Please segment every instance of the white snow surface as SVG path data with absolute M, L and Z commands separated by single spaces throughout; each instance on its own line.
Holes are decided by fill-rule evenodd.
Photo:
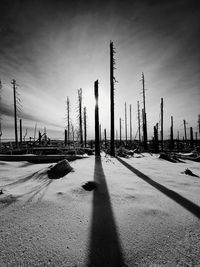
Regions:
M 187 168 L 200 177 L 200 163 L 187 160 L 183 163 L 173 163 L 159 159 L 157 155 L 152 155 L 145 153 L 123 160 L 135 169 L 130 170 L 117 159 L 102 154 L 101 158 L 93 156 L 70 163 L 74 170 L 62 178 L 55 180 L 49 179 L 46 172 L 50 164 L 32 164 L 25 162 L 6 162 L 0 161 L 0 188 L 4 191 L 0 196 L 0 266 L 200 266 L 200 178 L 189 176 L 183 173 Z M 92 191 L 85 191 L 81 186 L 89 181 L 94 181 L 98 187 Z

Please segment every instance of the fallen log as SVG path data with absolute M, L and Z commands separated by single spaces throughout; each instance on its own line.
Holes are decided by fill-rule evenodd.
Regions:
M 187 168 L 183 173 L 187 175 L 193 176 L 196 177 L 200 177 L 198 175 L 194 174 L 191 170 Z
M 66 159 L 69 161 L 73 161 L 73 160 L 86 158 L 85 156 L 73 155 L 38 155 L 27 154 L 23 155 L 0 155 L 0 161 L 28 161 L 28 162 L 37 164 L 44 163 L 51 163 L 58 162 L 64 159 Z

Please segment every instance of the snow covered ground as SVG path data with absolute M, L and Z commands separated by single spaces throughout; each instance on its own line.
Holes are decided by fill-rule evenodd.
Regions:
M 120 160 L 103 155 L 100 159 L 93 156 L 86 159 L 78 160 L 70 163 L 75 171 L 58 180 L 50 180 L 47 175 L 47 167 L 51 164 L 32 164 L 25 162 L 6 162 L 0 161 L 0 188 L 4 190 L 0 197 L 0 266 L 200 266 L 200 178 L 186 175 L 182 173 L 187 168 L 200 177 L 200 163 L 189 161 L 182 163 L 172 163 L 158 158 L 158 156 L 145 153 L 136 155 L 132 158 Z M 92 191 L 86 191 L 82 187 L 87 181 L 94 181 L 98 187 Z

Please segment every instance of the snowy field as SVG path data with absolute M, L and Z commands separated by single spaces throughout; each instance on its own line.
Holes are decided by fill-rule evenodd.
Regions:
M 158 158 L 157 155 L 143 154 L 136 154 L 134 158 L 124 159 L 118 159 L 103 155 L 99 158 L 91 157 L 70 163 L 74 170 L 62 178 L 55 180 L 49 179 L 46 170 L 52 164 L 32 164 L 25 162 L 6 162 L 0 161 L 0 189 L 4 190 L 0 197 L 0 266 L 200 266 L 200 163 L 187 160 L 183 163 L 172 163 Z M 91 191 L 86 191 L 81 186 L 89 181 L 95 181 L 97 188 Z M 187 167 L 199 177 L 190 176 L 183 173 Z

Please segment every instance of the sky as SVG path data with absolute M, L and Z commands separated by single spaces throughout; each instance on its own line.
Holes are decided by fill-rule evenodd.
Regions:
M 71 1 L 57 0 L 0 0 L 0 7 L 1 12 L 0 21 L 0 79 L 2 83 L 0 112 L 1 112 L 2 139 L 14 138 L 13 93 L 11 81 L 15 79 L 18 85 L 17 91 L 21 107 L 18 113 L 18 121 L 21 117 L 23 124 L 23 136 L 27 128 L 27 136 L 33 137 L 35 125 L 42 131 L 46 126 L 48 137 L 53 138 L 63 138 L 66 125 L 66 101 L 68 96 L 70 101 L 70 118 L 75 128 L 78 127 L 77 113 L 78 101 L 78 89 L 82 87 L 83 95 L 83 106 L 86 106 L 87 112 L 88 138 L 94 138 L 94 81 L 99 79 L 99 112 L 101 129 L 106 128 L 109 137 L 110 125 L 109 114 L 110 110 L 109 49 L 110 40 L 114 42 L 116 67 L 114 74 L 117 81 L 115 85 L 115 127 L 119 138 L 119 118 L 122 117 L 122 132 L 124 137 L 124 105 L 127 104 L 128 124 L 129 130 L 129 106 L 132 105 L 132 118 L 133 138 L 137 137 L 138 124 L 137 119 L 137 100 L 142 110 L 142 89 L 141 76 L 143 71 L 145 79 L 148 138 L 152 138 L 154 125 L 158 122 L 160 128 L 160 100 L 164 100 L 164 137 L 169 139 L 170 129 L 170 116 L 174 117 L 174 136 L 179 131 L 181 139 L 183 135 L 183 120 L 186 119 L 189 136 L 189 127 L 193 127 L 194 132 L 198 130 L 197 123 L 200 112 L 200 38 L 200 5 L 198 0 L 175 0 L 171 1 L 145 0 L 126 0 L 122 1 L 110 0 L 75 0 Z

